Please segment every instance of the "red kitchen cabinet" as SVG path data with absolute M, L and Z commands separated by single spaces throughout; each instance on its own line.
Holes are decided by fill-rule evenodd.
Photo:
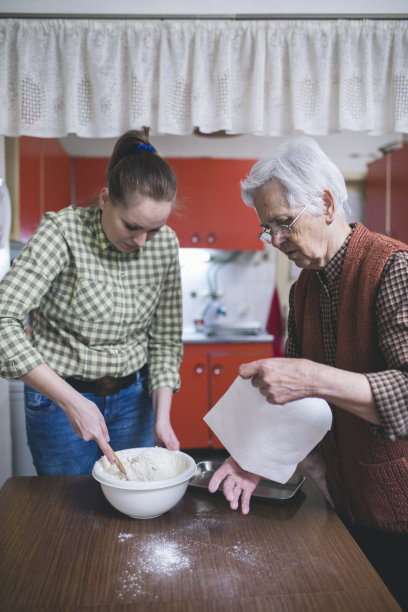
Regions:
M 202 345 L 185 345 L 183 361 L 180 369 L 181 385 L 180 389 L 173 397 L 171 415 L 172 426 L 180 442 L 182 448 L 205 448 L 209 446 L 209 430 L 203 418 L 208 411 L 209 400 L 208 371 L 208 365 L 207 354 Z
M 259 231 L 259 220 L 254 210 L 246 206 L 242 201 L 240 193 L 240 182 L 246 177 L 256 160 L 250 159 L 175 158 L 166 158 L 177 178 L 178 184 L 177 206 L 168 219 L 168 225 L 174 229 L 179 239 L 181 247 L 215 248 L 222 250 L 263 250 L 263 244 L 257 237 Z M 74 199 L 78 204 L 88 204 L 95 200 L 100 189 L 105 183 L 105 173 L 109 158 L 100 158 L 78 157 L 73 160 L 75 192 Z
M 109 158 L 81 157 L 73 158 L 73 171 L 75 179 L 75 192 L 74 196 L 76 205 L 88 205 L 96 202 L 101 188 L 105 186 L 106 182 L 105 176 Z
M 388 153 L 368 166 L 366 196 L 366 224 L 370 230 L 385 234 L 404 242 L 408 244 L 408 210 L 406 204 L 406 200 L 408 168 L 408 145 L 402 148 Z
M 380 233 L 385 233 L 386 229 L 386 218 L 387 198 L 386 194 L 387 172 L 387 163 L 389 166 L 390 160 L 389 156 L 385 156 L 368 165 L 366 185 L 366 223 L 368 228 L 372 231 Z
M 29 137 L 21 137 L 19 143 L 19 187 L 20 191 L 19 220 L 20 230 L 19 239 L 24 242 L 28 240 L 34 232 L 38 225 L 41 216 L 42 184 L 42 146 L 41 139 Z
M 390 199 L 391 203 L 391 216 L 390 223 L 391 236 L 408 244 L 408 213 L 407 200 L 408 178 L 408 145 L 391 153 Z
M 185 344 L 184 349 L 184 357 L 180 371 L 181 381 L 181 387 L 179 391 L 173 398 L 171 421 L 182 448 L 222 448 L 220 441 L 216 438 L 203 420 L 205 415 L 227 390 L 237 376 L 240 364 L 273 356 L 272 343 L 267 342 L 257 343 L 241 343 L 203 344 Z
M 21 137 L 19 143 L 20 203 L 19 209 L 20 233 L 20 240 L 25 242 L 29 239 L 36 229 L 43 213 L 49 211 L 56 211 L 67 206 L 71 203 L 71 177 L 72 173 L 71 159 L 56 139 L 47 139 L 28 137 Z
M 172 167 L 178 179 L 179 207 L 170 217 L 168 223 L 177 233 L 182 247 L 214 248 L 224 250 L 263 250 L 263 244 L 257 237 L 259 231 L 259 221 L 256 213 L 242 202 L 240 182 L 246 177 L 256 160 L 251 159 L 175 158 L 166 159 Z
M 204 208 L 205 168 L 205 160 L 200 158 L 173 158 L 167 160 L 176 175 L 178 184 L 177 205 L 168 220 L 168 225 L 173 228 L 177 235 L 181 246 L 186 248 L 193 247 L 204 247 L 213 246 L 208 244 L 208 237 L 206 233 Z
M 254 209 L 250 208 L 243 203 L 241 196 L 241 181 L 245 179 L 256 160 L 252 159 L 207 159 L 207 168 L 205 198 L 204 204 L 209 209 L 208 236 L 213 236 L 213 246 L 218 249 L 233 250 L 261 250 L 265 247 L 258 237 L 260 230 L 258 217 Z

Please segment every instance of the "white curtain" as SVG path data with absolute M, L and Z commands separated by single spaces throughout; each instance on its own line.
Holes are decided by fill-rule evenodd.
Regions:
M 408 21 L 337 20 L 333 21 L 219 20 L 116 20 L 0 19 L 0 133 L 9 136 L 29 135 L 47 137 L 62 137 L 71 132 L 84 137 L 116 137 L 126 129 L 148 126 L 153 134 L 191 134 L 196 126 L 203 132 L 219 131 L 284 136 L 299 130 L 309 134 L 320 135 L 347 130 L 366 131 L 376 134 L 408 131 Z

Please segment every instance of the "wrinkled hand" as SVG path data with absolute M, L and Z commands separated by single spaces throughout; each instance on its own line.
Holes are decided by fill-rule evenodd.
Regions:
M 315 364 L 311 361 L 306 359 L 284 358 L 268 358 L 241 365 L 239 369 L 239 375 L 245 379 L 252 379 L 252 385 L 258 388 L 265 397 L 269 403 L 282 405 L 288 402 L 307 397 L 313 396 L 313 389 L 312 382 L 314 374 Z
M 223 491 L 224 495 L 229 502 L 232 510 L 236 510 L 239 505 L 239 499 L 241 495 L 241 508 L 242 514 L 248 514 L 249 510 L 250 500 L 252 494 L 262 477 L 246 471 L 241 468 L 232 457 L 229 457 L 213 475 L 208 486 L 208 490 L 213 494 L 217 489 L 220 484 L 224 479 L 223 486 Z
M 160 446 L 164 445 L 167 449 L 172 450 L 180 450 L 180 445 L 179 441 L 176 436 L 173 429 L 168 421 L 163 421 L 163 422 L 159 420 L 154 423 L 153 432 L 156 445 Z
M 106 423 L 102 414 L 99 409 L 94 403 L 78 393 L 75 400 L 65 412 L 70 423 L 75 432 L 85 441 L 95 440 L 103 453 L 111 464 L 115 461 L 108 443 L 110 439 Z

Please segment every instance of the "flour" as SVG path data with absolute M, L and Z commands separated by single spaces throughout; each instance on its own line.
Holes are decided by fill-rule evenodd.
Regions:
M 118 534 L 118 542 L 128 547 L 126 566 L 118 576 L 117 593 L 118 599 L 135 600 L 142 597 L 156 599 L 158 598 L 157 585 L 164 577 L 180 576 L 182 572 L 192 573 L 190 554 L 190 547 L 176 540 L 180 533 L 170 529 L 170 533 L 160 534 L 147 534 L 143 537 L 138 537 L 133 541 L 134 534 L 124 533 Z
M 188 465 L 186 458 L 176 452 L 159 447 L 143 449 L 139 454 L 130 454 L 126 455 L 125 451 L 119 451 L 117 454 L 126 470 L 128 479 L 134 481 L 156 481 L 175 477 L 183 472 L 187 469 Z M 98 460 L 104 475 L 120 480 L 124 480 L 124 477 L 119 470 L 116 465 L 111 465 L 107 460 L 105 456 Z

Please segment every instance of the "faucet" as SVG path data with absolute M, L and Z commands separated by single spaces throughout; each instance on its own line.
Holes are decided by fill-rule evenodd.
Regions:
M 224 306 L 213 298 L 206 306 L 202 314 L 202 318 L 205 325 L 215 322 L 220 316 L 226 316 L 227 312 Z

